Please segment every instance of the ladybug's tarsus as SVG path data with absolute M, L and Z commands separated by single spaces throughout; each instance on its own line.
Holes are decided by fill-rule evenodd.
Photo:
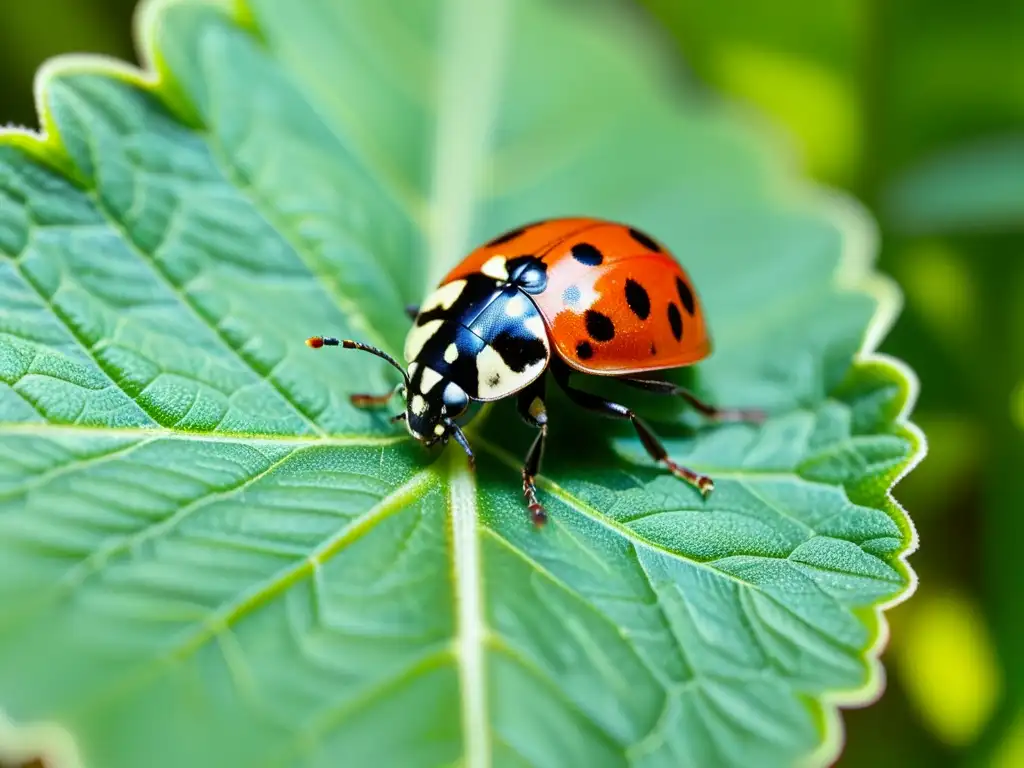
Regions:
M 715 486 L 714 482 L 710 477 L 701 475 L 697 479 L 697 487 L 706 499 L 714 490 Z
M 523 486 L 523 494 L 533 522 L 538 526 L 542 525 L 546 522 L 547 516 L 545 508 L 540 502 L 537 495 L 537 489 L 535 483 L 535 475 L 528 474 L 525 468 L 522 470 Z
M 708 476 L 700 474 L 680 465 L 666 457 L 661 460 L 675 476 L 683 480 L 697 489 L 705 499 L 713 492 L 715 486 L 713 480 Z
M 767 412 L 759 409 L 716 409 L 716 413 L 711 416 L 712 420 L 716 422 L 739 422 L 757 425 L 762 424 L 768 417 Z

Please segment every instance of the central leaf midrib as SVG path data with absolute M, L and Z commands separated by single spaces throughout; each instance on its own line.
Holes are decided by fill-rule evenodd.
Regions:
M 508 0 L 445 0 L 441 10 L 443 50 L 438 81 L 438 109 L 431 192 L 428 211 L 429 285 L 439 282 L 447 267 L 466 250 L 487 157 L 491 150 L 491 136 L 497 113 L 507 27 Z M 491 726 L 483 657 L 487 632 L 483 608 L 481 555 L 476 482 L 463 457 L 452 455 L 448 460 L 452 519 L 452 549 L 457 627 L 456 644 L 460 675 L 463 760 L 466 768 L 489 768 L 492 760 Z

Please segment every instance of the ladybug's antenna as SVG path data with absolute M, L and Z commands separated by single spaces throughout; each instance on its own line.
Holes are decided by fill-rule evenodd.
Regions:
M 407 387 L 411 385 L 408 375 L 395 359 L 380 349 L 353 340 L 328 337 L 313 336 L 307 339 L 306 342 L 307 346 L 316 349 L 326 346 L 341 346 L 347 349 L 358 349 L 367 352 L 385 360 L 389 363 L 401 373 Z

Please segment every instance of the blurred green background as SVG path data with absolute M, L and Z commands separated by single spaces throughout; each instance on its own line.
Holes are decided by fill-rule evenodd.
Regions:
M 847 713 L 848 742 L 840 766 L 962 765 L 1007 768 L 1024 765 L 1024 489 L 1024 1 L 1015 0 L 641 0 L 676 51 L 680 77 L 757 110 L 791 137 L 795 157 L 806 175 L 852 193 L 874 213 L 881 230 L 880 267 L 903 286 L 907 306 L 881 349 L 910 363 L 923 384 L 914 417 L 929 438 L 930 456 L 895 491 L 918 525 L 922 548 L 911 560 L 922 581 L 916 597 L 889 613 L 893 637 L 884 658 L 890 681 L 883 699 L 871 708 Z M 35 125 L 31 83 L 35 69 L 45 58 L 64 52 L 95 51 L 133 60 L 130 19 L 136 0 L 5 0 L 0 8 L 0 124 Z

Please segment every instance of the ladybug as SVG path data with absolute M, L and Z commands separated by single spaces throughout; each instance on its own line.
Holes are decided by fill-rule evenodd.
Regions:
M 371 352 L 400 370 L 405 383 L 399 387 L 407 406 L 394 420 L 404 421 L 411 436 L 428 445 L 455 438 L 473 463 L 473 451 L 457 420 L 465 416 L 472 401 L 496 401 L 516 394 L 519 415 L 538 431 L 522 467 L 523 494 L 533 520 L 538 526 L 547 519 L 535 485 L 548 429 L 544 387 L 548 372 L 574 403 L 602 415 L 631 422 L 648 454 L 706 497 L 714 488 L 712 479 L 673 462 L 652 430 L 631 409 L 570 385 L 572 373 L 614 377 L 622 383 L 665 395 L 681 396 L 704 415 L 720 419 L 760 420 L 760 412 L 716 409 L 675 384 L 647 376 L 652 372 L 695 364 L 709 355 L 711 346 L 701 304 L 685 271 L 660 243 L 636 228 L 595 218 L 561 218 L 539 222 L 508 231 L 473 251 L 443 279 L 420 307 L 406 310 L 414 322 L 404 344 L 407 371 L 385 352 L 353 340 L 313 337 L 306 341 L 310 347 L 337 346 Z M 383 395 L 352 395 L 353 403 L 361 407 L 384 405 L 394 392 Z

